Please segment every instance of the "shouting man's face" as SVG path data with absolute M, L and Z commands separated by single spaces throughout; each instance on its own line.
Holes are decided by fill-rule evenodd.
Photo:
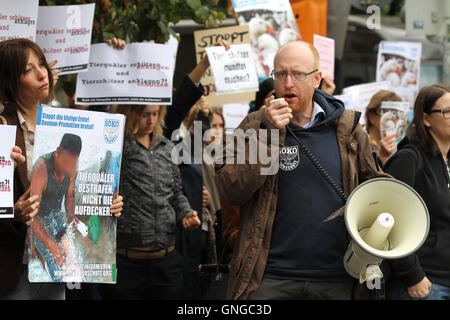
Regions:
M 319 87 L 321 78 L 321 74 L 318 70 L 318 63 L 311 49 L 303 42 L 296 41 L 287 44 L 278 51 L 274 61 L 274 73 L 281 75 L 279 79 L 275 78 L 274 84 L 275 92 L 277 98 L 284 98 L 294 112 L 300 112 L 309 107 L 312 103 L 312 98 L 314 93 L 314 89 Z

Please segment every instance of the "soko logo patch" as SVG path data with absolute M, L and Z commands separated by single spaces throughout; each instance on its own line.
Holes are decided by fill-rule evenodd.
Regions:
M 104 126 L 104 131 L 103 133 L 105 142 L 109 144 L 113 144 L 117 139 L 119 135 L 119 131 L 120 121 L 115 119 L 105 119 Z
M 280 169 L 281 169 L 285 171 L 291 171 L 295 169 L 298 166 L 299 162 L 299 150 L 298 146 L 286 146 L 281 149 L 280 154 Z

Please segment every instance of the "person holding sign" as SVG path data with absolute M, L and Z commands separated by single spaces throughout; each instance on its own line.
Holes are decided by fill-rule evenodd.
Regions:
M 193 107 L 206 92 L 200 81 L 210 65 L 208 57 L 205 53 L 203 57 L 191 72 L 185 76 L 175 92 L 173 96 L 173 104 L 167 110 L 167 114 L 165 120 L 164 137 L 174 140 L 172 137 L 185 119 L 188 117 L 190 110 L 194 111 L 197 107 Z M 183 228 L 178 228 L 177 243 L 177 248 L 181 253 L 185 262 L 183 268 L 183 286 L 182 299 L 195 299 L 199 298 L 198 287 L 199 289 L 198 265 L 203 263 L 203 259 L 207 241 L 207 232 L 200 228 L 193 230 L 187 230 Z M 203 176 L 200 164 L 187 161 L 179 165 L 182 187 L 191 207 L 198 212 L 200 221 L 204 222 L 202 213 L 203 201 Z M 223 46 L 226 50 L 230 50 L 230 44 L 224 40 L 220 40 L 213 46 Z M 208 119 L 206 114 L 208 109 L 202 107 L 203 112 L 198 113 L 204 120 Z M 194 158 L 194 154 L 190 150 L 183 155 L 190 159 Z M 176 142 L 181 142 L 182 138 L 178 137 Z M 194 141 L 191 135 L 191 141 Z
M 418 94 L 414 104 L 414 115 L 411 125 L 407 128 L 406 136 L 398 145 L 398 151 L 386 162 L 385 171 L 414 188 L 423 199 L 428 209 L 431 221 L 428 235 L 424 243 L 417 252 L 401 259 L 388 261 L 392 269 L 392 281 L 387 288 L 388 297 L 395 299 L 418 300 L 448 300 L 450 296 L 450 256 L 449 252 L 450 240 L 450 167 L 449 163 L 450 149 L 450 85 L 434 85 L 423 87 Z
M 369 135 L 369 138 L 373 151 L 381 162 L 383 166 L 387 160 L 395 151 L 396 134 L 393 133 L 382 138 L 380 129 L 381 107 L 381 102 L 386 101 L 402 101 L 402 99 L 392 91 L 384 90 L 380 90 L 372 97 L 366 109 L 366 129 Z
M 345 110 L 341 101 L 318 90 L 321 78 L 319 70 L 319 54 L 311 44 L 300 41 L 292 41 L 281 47 L 275 55 L 273 72 L 275 95 L 265 100 L 266 108 L 250 114 L 241 122 L 238 129 L 256 131 L 252 138 L 245 139 L 243 148 L 228 144 L 225 154 L 232 155 L 232 159 L 224 159 L 216 165 L 217 183 L 220 194 L 229 204 L 241 206 L 239 231 L 231 262 L 227 299 L 352 299 L 354 281 L 346 272 L 342 261 L 349 244 L 346 226 L 341 216 L 346 197 L 360 183 L 369 179 L 387 175 L 377 170 L 367 135 L 358 122 L 357 114 L 352 110 Z M 264 152 L 272 155 L 268 164 L 266 159 L 250 162 L 251 143 L 267 147 Z M 328 172 L 326 181 L 323 170 L 319 171 L 317 163 Z M 239 160 L 245 154 L 245 161 Z
M 3 40 L 0 44 L 0 99 L 5 107 L 2 115 L 8 124 L 17 126 L 16 142 L 22 151 L 26 161 L 18 165 L 15 171 L 14 188 L 14 196 L 15 202 L 21 205 L 22 209 L 29 207 L 31 202 L 35 209 L 40 205 L 38 195 L 30 196 L 29 188 L 32 169 L 32 157 L 34 141 L 35 124 L 39 105 L 52 100 L 54 83 L 53 73 L 40 47 L 30 40 L 24 39 Z M 25 241 L 27 230 L 26 219 L 33 218 L 32 214 L 28 214 L 21 222 L 4 221 L 0 222 L 5 232 L 0 232 L 0 261 L 2 261 L 2 269 L 0 273 L 0 298 L 5 299 L 64 299 L 64 286 L 59 284 L 45 283 L 36 283 L 30 284 L 28 280 L 27 261 L 28 251 Z M 122 197 L 115 198 L 110 212 L 115 212 L 119 217 L 122 205 Z
M 100 292 L 105 299 L 179 299 L 181 294 L 183 258 L 175 248 L 177 224 L 188 230 L 196 229 L 200 224 L 197 211 L 192 209 L 182 191 L 179 168 L 171 160 L 171 152 L 174 144 L 162 135 L 165 111 L 165 106 L 150 105 L 146 106 L 120 106 L 118 112 L 126 115 L 125 137 L 120 182 L 121 189 L 125 197 L 123 218 L 118 222 L 117 231 L 117 286 L 100 285 Z

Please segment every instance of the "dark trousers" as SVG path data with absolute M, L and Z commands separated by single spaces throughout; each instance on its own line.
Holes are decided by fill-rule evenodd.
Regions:
M 165 256 L 154 259 L 148 259 L 144 260 L 136 259 L 131 259 L 117 254 L 117 284 L 113 285 L 100 285 L 99 291 L 103 298 L 109 300 L 172 300 L 180 298 L 183 277 L 182 273 L 183 269 L 183 260 L 180 254 L 175 250 Z
M 353 286 L 354 281 L 350 279 L 342 282 L 315 282 L 296 280 L 283 280 L 264 278 L 259 288 L 252 298 L 254 300 L 350 300 L 352 296 Z

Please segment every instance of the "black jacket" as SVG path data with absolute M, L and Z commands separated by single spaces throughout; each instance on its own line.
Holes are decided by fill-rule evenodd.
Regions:
M 182 190 L 180 174 L 178 167 L 171 159 L 171 152 L 174 145 L 164 137 L 153 142 L 150 151 L 133 139 L 126 137 L 124 141 L 122 165 L 120 179 L 120 191 L 124 198 L 123 216 L 118 220 L 117 233 L 117 248 L 142 247 L 155 247 L 166 248 L 175 244 L 176 236 L 176 225 L 180 223 L 183 217 L 192 210 Z
M 413 286 L 422 280 L 425 275 L 433 282 L 446 286 L 450 286 L 450 179 L 444 159 L 441 155 L 435 156 L 405 139 L 398 146 L 399 151 L 389 159 L 385 166 L 385 172 L 406 183 L 417 191 L 426 203 L 430 217 L 430 228 L 428 236 L 424 244 L 415 254 L 399 260 L 391 261 L 393 276 L 398 277 L 404 286 Z

